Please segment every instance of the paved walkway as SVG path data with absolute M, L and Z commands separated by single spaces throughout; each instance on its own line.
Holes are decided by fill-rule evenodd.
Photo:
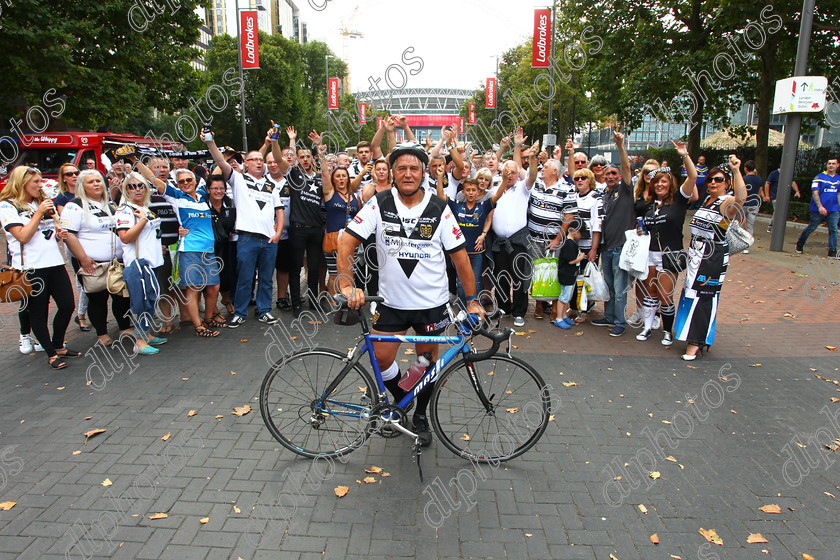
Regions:
M 255 400 L 266 368 L 267 329 L 251 318 L 242 328 L 208 341 L 179 330 L 157 356 L 127 360 L 118 353 L 77 360 L 60 373 L 47 369 L 43 355 L 19 355 L 14 316 L 5 304 L 0 334 L 0 502 L 17 502 L 5 512 L 0 505 L 0 558 L 286 559 L 309 558 L 552 558 L 556 559 L 747 558 L 837 558 L 840 547 L 840 474 L 835 446 L 840 430 L 840 362 L 826 346 L 838 346 L 837 268 L 807 270 L 813 255 L 769 254 L 762 228 L 752 254 L 733 257 L 721 301 L 719 340 L 710 354 L 690 365 L 677 359 L 682 348 L 664 349 L 654 337 L 643 344 L 630 335 L 611 339 L 604 330 L 584 324 L 578 337 L 529 318 L 514 352 L 533 364 L 553 387 L 554 419 L 542 441 L 526 455 L 502 465 L 477 467 L 455 457 L 436 442 L 422 457 L 425 479 L 421 484 L 406 439 L 374 439 L 342 461 L 312 463 L 281 448 L 264 429 Z M 329 324 L 300 326 L 315 330 L 317 343 L 345 349 L 358 331 Z M 71 327 L 67 344 L 85 351 L 94 338 Z M 724 544 L 710 544 L 700 531 L 714 529 Z M 232 410 L 247 404 L 256 409 L 240 418 Z M 750 533 L 761 533 L 768 543 L 748 544 Z M 818 232 L 806 249 L 823 252 Z M 758 508 L 778 504 L 781 513 L 766 513 Z M 378 465 L 392 476 L 364 473 Z M 343 499 L 335 496 L 336 486 L 350 487 Z M 106 430 L 86 440 L 84 433 L 96 429 Z M 284 324 L 292 331 L 291 317 L 283 313 Z M 372 475 L 375 483 L 357 483 Z

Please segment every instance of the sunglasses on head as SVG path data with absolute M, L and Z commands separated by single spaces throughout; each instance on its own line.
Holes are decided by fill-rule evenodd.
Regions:
M 35 174 L 41 174 L 41 173 L 37 168 L 33 167 L 28 167 L 26 171 L 26 173 Z

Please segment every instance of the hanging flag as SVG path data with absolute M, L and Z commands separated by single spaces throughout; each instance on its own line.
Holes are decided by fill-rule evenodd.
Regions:
M 367 124 L 367 102 L 360 102 L 358 106 L 359 107 L 358 112 L 358 119 L 359 124 Z
M 475 103 L 469 103 L 468 118 L 468 124 L 472 125 L 476 123 Z
M 457 118 L 458 130 L 459 134 L 464 134 L 465 132 L 465 120 L 462 116 Z
M 494 109 L 496 106 L 496 78 L 487 78 L 486 85 L 486 109 Z
M 258 15 L 256 11 L 242 11 L 240 14 L 240 36 L 241 60 L 243 69 L 259 69 L 259 63 L 258 26 Z
M 551 10 L 547 9 L 536 9 L 534 12 L 534 22 L 532 48 L 532 68 L 548 68 L 550 64 L 551 40 L 552 27 L 551 18 Z
M 338 78 L 328 78 L 328 109 L 339 109 L 338 94 Z

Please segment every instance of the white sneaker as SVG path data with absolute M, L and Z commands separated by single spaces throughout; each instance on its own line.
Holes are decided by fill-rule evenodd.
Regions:
M 673 335 L 670 331 L 666 331 L 663 336 L 661 343 L 664 346 L 671 346 L 673 343 L 673 339 L 674 341 Z
M 28 334 L 26 335 L 21 334 L 19 341 L 19 349 L 22 354 L 29 354 L 33 352 L 33 345 L 32 340 Z
M 525 321 L 523 317 L 519 316 L 515 317 L 514 316 L 513 325 L 516 327 L 521 327 L 525 325 Z
M 627 319 L 627 322 L 631 324 L 637 324 L 641 322 L 643 318 L 642 312 L 641 308 L 637 308 L 631 316 L 631 317 Z
M 37 340 L 33 339 L 33 348 L 35 352 L 44 352 L 44 350 L 40 343 Z
M 636 339 L 640 341 L 645 341 L 650 337 L 652 332 L 651 329 L 645 329 L 636 335 Z
M 748 254 L 750 253 L 749 249 L 745 249 L 744 251 L 743 249 L 743 254 Z
M 659 315 L 658 315 L 656 316 L 655 316 L 652 328 L 653 330 L 657 330 L 660 328 L 661 324 L 661 319 Z

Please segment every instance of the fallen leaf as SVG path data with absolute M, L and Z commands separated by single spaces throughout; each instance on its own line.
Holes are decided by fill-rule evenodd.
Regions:
M 671 422 L 666 420 L 662 420 L 662 423 L 667 424 L 671 424 Z
M 230 374 L 232 375 L 236 375 L 236 372 L 235 371 L 231 371 Z
M 779 514 L 781 513 L 781 509 L 778 505 L 774 504 L 769 504 L 771 505 L 767 505 L 757 508 L 760 510 L 766 513 L 772 513 Z
M 113 485 L 112 481 L 108 478 L 107 478 L 100 484 L 104 487 L 108 487 Z
M 648 510 L 645 505 L 641 504 L 639 504 L 638 507 L 640 511 L 644 514 L 648 514 Z
M 9 510 L 16 505 L 17 502 L 9 501 L 4 502 L 0 503 L 0 510 L 4 511 L 8 511 Z
M 830 497 L 836 499 L 836 497 L 832 494 L 828 492 L 825 492 L 823 493 Z
M 668 461 L 677 463 L 677 459 L 672 456 L 667 456 L 666 459 Z
M 508 390 L 504 392 L 506 393 L 504 394 L 512 394 L 512 391 Z
M 390 477 L 391 475 L 390 473 L 386 472 L 382 472 L 381 475 L 383 477 Z
M 812 556 L 806 553 L 803 553 L 803 560 L 816 560 Z
M 733 409 L 732 409 L 729 411 L 733 414 L 737 414 L 737 411 Z
M 362 481 L 357 479 L 356 478 L 356 483 L 360 485 L 362 484 Z
M 492 376 L 494 375 L 494 371 L 490 371 L 489 373 L 488 371 L 488 376 Z
M 337 486 L 334 490 L 336 496 L 340 498 L 346 495 L 349 491 L 349 487 L 343 486 Z
M 749 367 L 760 367 L 763 365 L 760 363 L 757 363 L 753 364 L 749 364 Z
M 376 466 L 371 466 L 370 469 L 365 469 L 365 472 L 371 474 L 378 474 L 382 473 L 383 469 L 383 468 Z
M 518 412 L 519 409 L 517 408 L 506 408 L 506 411 L 509 413 L 513 414 L 517 412 Z
M 691 369 L 699 369 L 699 367 L 690 365 L 685 366 Z
M 585 331 L 578 331 L 574 333 L 574 336 L 583 336 L 584 332 Z
M 247 404 L 241 407 L 235 407 L 233 413 L 233 414 L 240 417 L 245 415 L 251 412 L 252 408 Z
M 579 385 L 575 382 L 562 382 L 562 385 L 566 387 L 576 386 Z
M 678 560 L 682 560 L 681 557 L 676 555 L 670 554 L 669 556 L 673 559 Z
M 366 387 L 358 386 L 358 390 L 360 393 L 364 393 L 367 389 Z
M 167 441 L 171 436 L 171 432 L 168 432 L 168 433 L 161 437 L 161 441 Z
M 223 418 L 223 415 L 216 415 L 215 417 L 216 419 L 220 419 Z
M 724 541 L 719 537 L 714 529 L 707 530 L 702 528 L 700 528 L 699 532 L 708 542 L 722 546 Z
M 832 397 L 831 400 L 831 402 L 835 403 L 839 401 L 840 401 L 840 399 L 836 398 L 837 397 Z
M 470 436 L 467 434 L 463 434 L 463 435 L 460 439 L 463 441 L 470 441 Z
M 549 421 L 554 421 L 555 419 L 555 415 L 551 414 L 550 416 L 549 414 Z
M 375 477 L 371 476 L 367 477 L 366 476 L 363 480 L 365 484 L 368 484 L 376 482 L 376 481 Z
M 658 535 L 659 534 L 654 534 L 649 537 L 649 538 L 652 543 L 656 545 L 658 545 L 660 542 Z
M 84 420 L 89 420 L 93 418 L 90 416 L 86 417 L 85 416 Z
M 415 354 L 415 350 L 412 348 L 406 348 L 404 352 L 404 355 L 413 355 Z
M 532 334 L 538 332 L 535 330 L 530 329 L 526 332 L 529 334 Z
M 182 377 L 182 381 L 185 381 L 190 379 L 187 377 Z
M 518 349 L 519 347 L 515 345 L 513 345 L 513 349 Z
M 530 533 L 526 533 L 525 536 L 527 537 L 531 537 L 534 535 Z
M 209 522 L 210 520 L 210 518 L 209 517 L 205 517 L 203 518 L 202 518 L 198 521 L 202 524 L 205 524 Z
M 85 431 L 83 435 L 88 439 L 96 435 L 106 432 L 106 430 L 104 429 L 94 429 L 86 432 Z
M 168 514 L 164 513 L 156 513 L 148 517 L 148 519 L 153 520 L 163 519 L 168 518 Z
M 751 544 L 756 543 L 765 543 L 770 542 L 763 537 L 761 533 L 752 533 L 748 536 L 747 543 Z
M 190 410 L 187 415 L 189 417 L 195 416 L 197 413 L 197 411 L 195 410 Z
M 405 363 L 409 363 L 409 360 L 407 359 L 401 359 L 400 362 Z
M 617 476 L 612 480 L 619 481 L 623 479 L 623 477 L 621 476 Z
M 81 450 L 77 450 L 72 453 L 72 455 L 77 455 L 82 453 Z
M 234 506 L 233 509 L 236 514 L 241 513 L 241 509 L 236 506 Z
M 611 560 L 620 560 L 613 554 L 611 552 L 609 556 Z
M 827 345 L 824 347 L 830 351 L 836 351 L 837 349 L 836 347 Z
M 658 471 L 654 471 L 648 474 L 650 478 L 655 480 L 660 478 L 661 476 L 660 472 Z
M 515 335 L 521 336 L 525 336 L 527 334 L 523 331 L 517 331 L 516 330 Z
M 247 339 L 240 339 L 240 342 L 243 343 L 247 342 L 249 340 Z
M 60 391 L 65 389 L 65 387 L 61 386 L 63 387 L 58 387 L 56 390 Z

